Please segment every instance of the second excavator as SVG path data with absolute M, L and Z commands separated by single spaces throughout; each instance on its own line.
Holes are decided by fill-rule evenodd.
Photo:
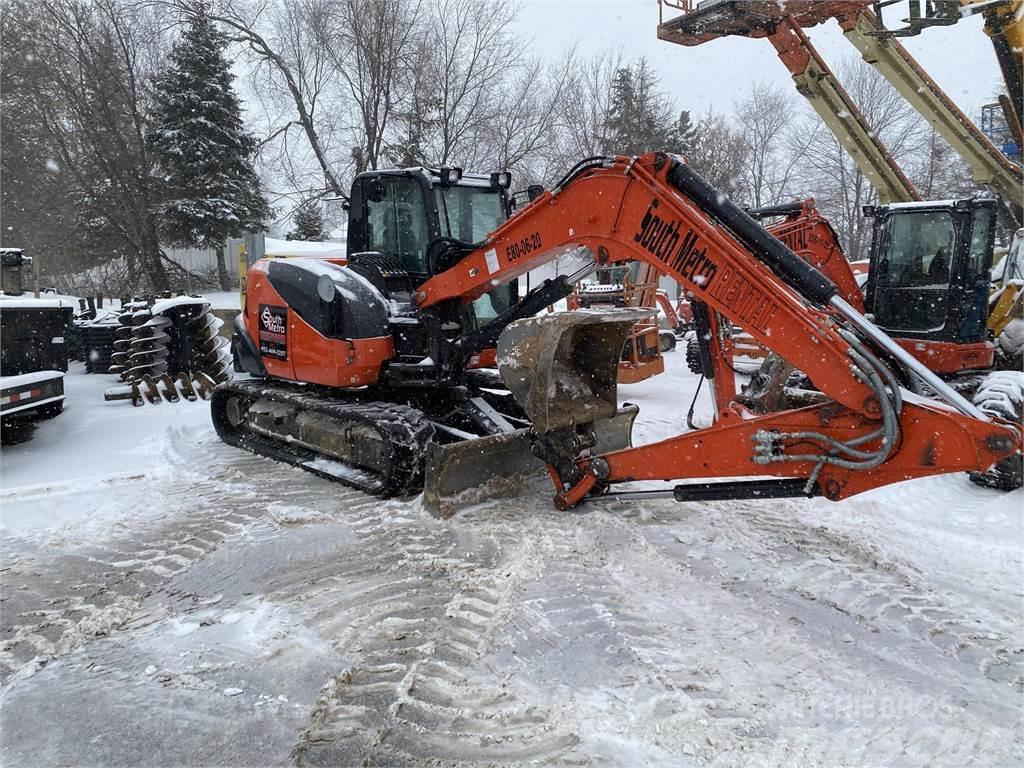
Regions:
M 351 196 L 348 262 L 307 259 L 257 261 L 247 278 L 246 310 L 236 323 L 234 349 L 238 365 L 254 378 L 220 385 L 212 401 L 213 422 L 224 440 L 381 495 L 413 493 L 425 486 L 427 504 L 445 513 L 455 502 L 515 490 L 522 477 L 547 467 L 559 509 L 601 496 L 667 496 L 679 500 L 823 495 L 835 501 L 889 483 L 933 474 L 980 471 L 1021 454 L 1022 427 L 967 401 L 851 306 L 833 283 L 700 177 L 678 156 L 659 154 L 588 158 L 517 212 L 509 207 L 508 175 L 473 176 L 452 168 L 372 172 L 356 177 Z M 709 329 L 719 316 L 735 324 L 812 379 L 817 390 L 807 402 L 758 410 L 735 396 L 734 381 L 723 373 L 714 386 L 715 424 L 642 447 L 629 446 L 634 407 L 618 408 L 615 375 L 624 340 L 643 311 L 537 313 L 570 293 L 575 282 L 601 265 L 640 260 L 678 281 L 692 295 L 695 321 Z M 518 296 L 516 278 L 556 257 L 583 249 L 585 265 Z M 924 381 L 945 403 L 922 400 L 903 391 L 898 380 L 910 376 Z M 704 353 L 708 376 L 723 370 L 712 327 Z M 474 366 L 495 347 L 500 377 Z M 632 490 L 620 484 L 641 480 L 669 482 L 661 489 Z

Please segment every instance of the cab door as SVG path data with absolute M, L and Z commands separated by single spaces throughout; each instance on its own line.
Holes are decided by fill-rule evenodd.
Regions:
M 961 272 L 956 281 L 952 298 L 955 302 L 956 336 L 953 340 L 962 343 L 983 341 L 987 336 L 987 321 L 996 211 L 994 204 L 982 204 L 970 211 L 970 240 L 963 260 Z
M 373 251 L 398 260 L 406 272 L 421 279 L 427 275 L 425 263 L 427 247 L 436 234 L 431 231 L 427 210 L 427 202 L 421 182 L 411 175 L 388 174 L 360 176 L 354 184 L 351 205 L 349 241 L 350 253 Z
M 870 270 L 869 305 L 878 325 L 893 335 L 922 338 L 939 338 L 948 334 L 947 322 L 950 306 L 950 287 L 956 264 L 958 237 L 953 212 L 949 209 L 917 209 L 897 208 L 886 212 L 881 221 L 876 221 L 875 247 Z

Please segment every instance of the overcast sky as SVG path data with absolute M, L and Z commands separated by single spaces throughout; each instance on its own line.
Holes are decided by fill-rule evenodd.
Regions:
M 729 37 L 690 48 L 656 39 L 658 0 L 523 0 L 517 24 L 522 38 L 533 41 L 534 50 L 554 57 L 574 45 L 584 55 L 620 46 L 628 57 L 646 56 L 661 77 L 663 87 L 673 95 L 680 107 L 699 115 L 710 106 L 724 112 L 734 100 L 747 92 L 752 83 L 769 81 L 793 89 L 791 78 L 768 41 Z M 977 121 L 981 105 L 992 100 L 1001 78 L 991 43 L 982 30 L 983 21 L 978 14 L 950 27 L 931 27 L 918 36 L 902 40 L 905 46 L 964 112 Z M 835 21 L 810 29 L 808 34 L 826 61 L 834 68 L 842 56 L 860 54 L 843 36 Z M 905 9 L 898 6 L 886 10 L 886 22 L 906 17 Z

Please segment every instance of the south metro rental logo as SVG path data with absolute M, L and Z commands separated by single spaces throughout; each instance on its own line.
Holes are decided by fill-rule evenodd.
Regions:
M 261 355 L 282 360 L 288 359 L 287 346 L 287 334 L 288 312 L 287 307 L 260 304 L 259 309 L 259 347 Z

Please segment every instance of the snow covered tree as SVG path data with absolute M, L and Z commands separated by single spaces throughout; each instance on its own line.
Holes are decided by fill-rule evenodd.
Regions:
M 635 155 L 653 151 L 684 152 L 693 141 L 694 131 L 689 113 L 684 111 L 675 117 L 670 99 L 660 90 L 656 74 L 642 57 L 634 65 L 619 68 L 612 81 L 610 107 L 605 122 L 604 152 Z
M 222 289 L 231 289 L 224 253 L 226 239 L 262 228 L 270 212 L 251 160 L 257 143 L 243 128 L 239 100 L 234 91 L 229 63 L 223 54 L 228 39 L 214 25 L 206 13 L 205 0 L 196 0 L 189 24 L 170 54 L 170 67 L 156 79 L 150 141 L 166 183 L 166 193 L 160 207 L 161 233 L 174 245 L 214 248 L 217 252 L 218 276 Z
M 691 113 L 687 110 L 680 111 L 680 114 L 675 129 L 675 133 L 672 137 L 676 150 L 685 153 L 691 151 L 697 139 L 697 126 L 692 122 Z
M 304 202 L 299 206 L 294 215 L 295 229 L 287 234 L 286 240 L 311 241 L 323 242 L 327 239 L 324 221 L 319 202 L 315 200 L 309 200 Z

